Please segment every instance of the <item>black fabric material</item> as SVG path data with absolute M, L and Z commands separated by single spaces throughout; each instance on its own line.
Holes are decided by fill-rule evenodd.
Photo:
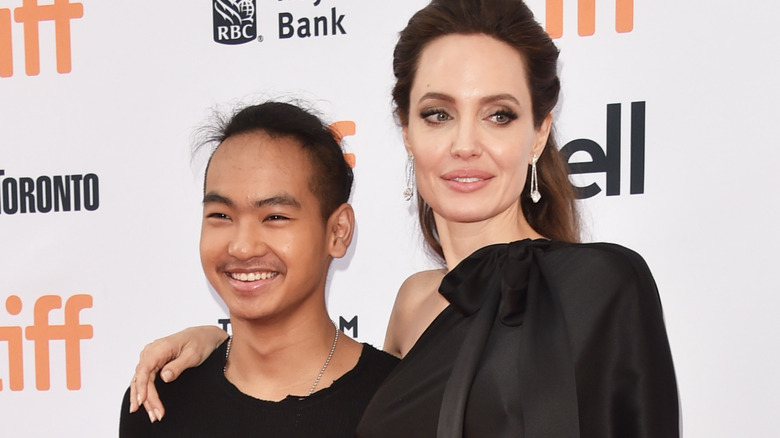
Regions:
M 537 239 L 485 247 L 467 258 L 445 277 L 439 291 L 452 303 L 435 320 L 373 398 L 358 429 L 358 437 L 555 437 L 679 437 L 679 419 L 676 383 L 657 290 L 646 264 L 635 252 L 612 244 L 567 244 Z
M 242 393 L 223 376 L 226 343 L 224 343 L 200 366 L 186 371 L 175 381 L 169 384 L 157 382 L 157 388 L 166 407 L 166 414 L 162 421 L 151 424 L 143 407 L 133 414 L 129 414 L 129 388 L 123 399 L 119 434 L 120 438 L 153 437 L 330 437 L 337 438 L 352 437 L 363 410 L 377 388 L 399 360 L 364 343 L 362 354 L 357 365 L 327 388 L 322 389 L 307 397 L 290 396 L 279 402 L 259 400 Z

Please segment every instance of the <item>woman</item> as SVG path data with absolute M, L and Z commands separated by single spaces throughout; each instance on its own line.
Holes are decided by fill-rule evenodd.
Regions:
M 578 244 L 577 214 L 566 172 L 554 142 L 551 112 L 558 99 L 557 49 L 524 4 L 517 0 L 436 0 L 414 15 L 402 33 L 394 53 L 395 86 L 393 95 L 406 146 L 415 169 L 421 225 L 427 244 L 444 260 L 447 270 L 416 273 L 400 289 L 386 335 L 386 350 L 404 358 L 372 398 L 358 430 L 358 436 L 451 437 L 455 436 L 660 437 L 679 436 L 678 402 L 673 368 L 655 284 L 642 258 L 630 250 L 611 244 Z M 149 371 L 182 350 L 180 337 L 148 347 L 136 372 L 144 385 Z M 201 356 L 225 335 L 201 330 L 196 338 L 201 346 L 185 354 Z

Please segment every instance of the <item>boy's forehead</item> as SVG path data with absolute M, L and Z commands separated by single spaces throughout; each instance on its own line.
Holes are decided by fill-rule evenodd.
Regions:
M 316 194 L 312 191 L 310 182 L 313 171 L 310 158 L 299 142 L 292 137 L 272 137 L 262 131 L 231 136 L 219 145 L 212 156 L 205 175 L 204 194 L 215 190 L 219 192 L 241 189 L 245 195 L 252 193 L 253 198 L 273 197 L 280 193 L 296 194 L 294 198 L 299 199 L 309 194 L 316 198 Z
M 295 174 L 308 174 L 311 169 L 310 159 L 300 143 L 292 137 L 272 137 L 262 131 L 235 135 L 226 139 L 217 147 L 212 156 L 206 172 L 207 179 L 213 166 L 224 167 L 231 167 L 237 170 L 251 170 L 259 172 L 266 171 L 287 171 L 296 170 Z

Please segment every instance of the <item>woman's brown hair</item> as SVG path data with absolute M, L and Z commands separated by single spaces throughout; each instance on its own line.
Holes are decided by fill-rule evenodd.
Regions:
M 405 127 L 409 121 L 410 94 L 420 56 L 427 44 L 440 37 L 451 34 L 484 34 L 512 46 L 523 57 L 533 109 L 534 125 L 537 129 L 557 103 L 560 87 L 557 69 L 558 49 L 544 30 L 535 20 L 529 8 L 520 0 L 433 0 L 430 4 L 415 14 L 401 33 L 394 51 L 393 68 L 396 81 L 392 94 L 398 119 Z M 579 222 L 574 193 L 568 179 L 568 170 L 555 141 L 553 128 L 550 133 L 545 148 L 537 162 L 539 190 L 543 198 L 537 203 L 530 202 L 530 170 L 519 202 L 525 217 L 531 227 L 539 233 L 554 240 L 574 242 L 579 240 Z M 418 195 L 419 218 L 424 238 L 433 253 L 444 258 L 431 207 Z

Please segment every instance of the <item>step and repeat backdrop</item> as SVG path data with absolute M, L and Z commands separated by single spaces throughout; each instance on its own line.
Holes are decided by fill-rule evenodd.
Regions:
M 423 249 L 412 206 L 403 200 L 405 155 L 400 132 L 391 113 L 391 54 L 399 30 L 426 0 L 214 0 L 186 1 L 0 0 L 0 435 L 6 437 L 115 436 L 120 405 L 141 348 L 151 340 L 189 325 L 225 324 L 226 310 L 201 273 L 198 253 L 203 161 L 189 152 L 197 131 L 217 112 L 270 98 L 308 101 L 328 122 L 339 124 L 345 150 L 354 159 L 357 232 L 348 256 L 334 263 L 327 292 L 330 314 L 347 334 L 380 347 L 396 290 L 408 274 L 434 265 Z M 659 286 L 678 375 L 686 437 L 770 437 L 778 430 L 780 346 L 777 320 L 779 272 L 774 254 L 780 241 L 779 177 L 780 45 L 775 23 L 780 7 L 771 2 L 604 0 L 536 0 L 527 2 L 561 49 L 562 100 L 555 111 L 559 140 L 573 162 L 593 162 L 570 180 L 581 189 L 586 241 L 613 241 L 635 249 L 647 259 Z

